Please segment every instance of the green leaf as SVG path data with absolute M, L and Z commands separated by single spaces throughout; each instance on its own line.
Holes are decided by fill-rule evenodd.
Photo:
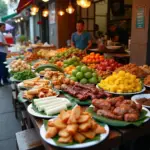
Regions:
M 142 111 L 140 115 L 139 121 L 138 119 L 136 122 L 129 122 L 116 120 L 110 119 L 96 114 L 96 112 L 94 112 L 93 107 L 89 107 L 87 110 L 88 112 L 92 114 L 93 118 L 97 120 L 98 121 L 103 122 L 109 125 L 117 127 L 124 127 L 130 125 L 140 126 L 143 122 L 144 124 L 145 119 L 149 118 L 146 116 L 147 112 L 148 111 L 142 110 Z
M 56 136 L 53 138 L 52 138 L 57 145 L 60 146 L 67 146 L 71 145 L 80 144 L 80 143 L 73 141 L 72 143 L 64 144 L 58 142 L 59 136 L 58 135 Z M 83 142 L 85 143 L 93 141 L 99 141 L 100 139 L 100 135 L 96 135 L 98 136 L 94 136 L 96 137 L 92 139 L 87 139 Z
M 70 100 L 75 102 L 80 105 L 91 105 L 91 101 L 92 102 L 89 98 L 89 100 L 84 100 L 82 101 L 76 98 L 65 92 L 61 91 L 64 95 L 64 96 Z
M 48 120 L 43 119 L 43 123 L 45 128 L 46 131 L 48 127 Z
M 21 91 L 18 95 L 18 101 L 22 103 L 28 102 L 27 101 L 27 99 L 24 99 L 23 96 L 23 91 Z

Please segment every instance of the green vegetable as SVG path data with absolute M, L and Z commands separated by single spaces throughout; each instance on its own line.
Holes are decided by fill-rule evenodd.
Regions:
M 63 70 L 55 65 L 53 64 L 48 64 L 46 65 L 42 65 L 38 67 L 35 71 L 35 72 L 39 72 L 45 70 L 43 69 L 49 68 L 53 71 L 58 71 L 63 72 Z
M 36 77 L 35 73 L 34 73 L 30 70 L 23 70 L 25 71 L 14 73 L 14 74 L 13 78 L 17 80 L 21 81 L 29 79 Z

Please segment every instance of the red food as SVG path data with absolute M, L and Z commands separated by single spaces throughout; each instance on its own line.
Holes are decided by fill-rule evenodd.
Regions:
M 100 64 L 98 64 L 96 65 L 96 69 L 102 71 L 113 71 L 117 68 L 123 65 L 118 63 L 113 59 L 107 59 L 102 61 L 101 60 Z
M 77 98 L 80 100 L 84 100 L 91 99 L 100 98 L 109 97 L 112 95 L 108 93 L 107 93 L 102 90 L 95 87 L 95 85 L 89 84 L 82 85 L 82 84 L 77 83 L 73 86 L 68 86 L 62 89 L 64 91 Z

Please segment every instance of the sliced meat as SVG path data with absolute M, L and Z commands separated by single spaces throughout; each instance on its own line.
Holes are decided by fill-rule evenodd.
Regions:
M 124 120 L 128 122 L 134 122 L 138 120 L 139 118 L 138 114 L 133 114 L 135 113 L 131 114 L 125 114 L 124 116 Z
M 123 117 L 121 116 L 116 115 L 112 113 L 112 111 L 107 110 L 103 110 L 99 109 L 98 111 L 97 109 L 97 114 L 111 119 L 113 119 L 117 120 L 115 119 L 119 120 L 123 120 Z

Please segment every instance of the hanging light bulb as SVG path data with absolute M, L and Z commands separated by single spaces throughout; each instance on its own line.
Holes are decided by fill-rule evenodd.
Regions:
M 44 2 L 48 2 L 50 0 L 41 0 Z
M 23 20 L 23 17 L 21 17 L 21 20 Z
M 42 16 L 45 17 L 47 17 L 49 14 L 49 10 L 48 9 L 44 9 L 42 12 Z
M 32 5 L 31 9 L 30 7 L 31 11 L 32 12 L 36 13 L 40 10 L 39 9 L 36 5 Z
M 15 20 L 15 23 L 19 22 L 17 21 L 19 20 Z
M 89 0 L 77 0 L 77 5 L 81 6 L 83 8 L 87 8 L 91 6 L 91 1 Z
M 78 3 L 76 4 L 80 6 L 85 3 L 86 0 L 77 0 L 76 2 Z
M 33 16 L 36 15 L 36 12 L 32 12 L 31 10 L 30 14 Z
M 91 1 L 88 1 L 80 6 L 83 8 L 87 8 L 91 6 Z
M 19 22 L 20 22 L 20 19 L 16 20 Z
M 62 16 L 66 13 L 62 10 L 61 10 L 57 12 L 59 13 L 58 14 L 61 16 Z
M 72 14 L 75 10 L 72 5 L 70 1 L 68 7 L 66 10 L 67 13 Z

